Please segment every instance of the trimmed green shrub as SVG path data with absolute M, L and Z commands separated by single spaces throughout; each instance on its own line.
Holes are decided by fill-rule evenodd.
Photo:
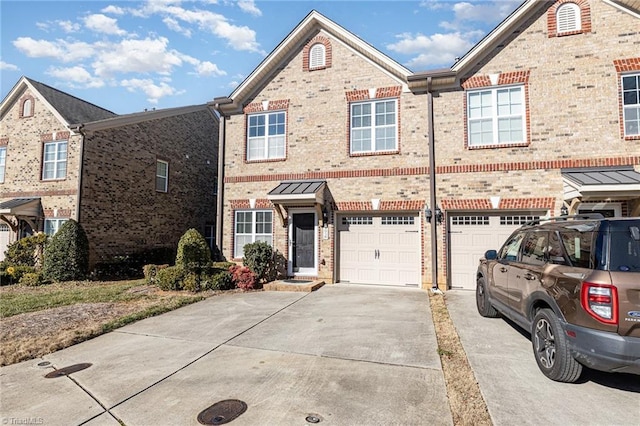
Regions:
M 169 265 L 166 264 L 162 265 L 158 265 L 150 264 L 143 267 L 143 271 L 145 279 L 146 284 L 153 285 L 157 283 L 157 274 L 159 270 L 167 268 Z
M 3 275 L 2 280 L 8 279 L 9 282 L 4 284 L 12 284 L 19 283 L 23 276 L 27 274 L 36 272 L 36 270 L 33 266 L 17 265 L 7 265 Z
M 185 232 L 179 241 L 176 258 L 176 266 L 181 267 L 189 271 L 199 272 L 203 268 L 209 265 L 211 261 L 211 253 L 206 241 L 202 235 L 196 230 L 192 228 Z
M 19 284 L 27 286 L 39 286 L 45 283 L 41 274 L 36 272 L 30 272 L 24 274 L 19 281 Z
M 35 267 L 41 260 L 43 250 L 48 240 L 48 235 L 39 232 L 38 234 L 23 238 L 8 245 L 5 254 L 5 261 L 10 264 L 15 265 L 28 266 Z
M 234 288 L 231 273 L 227 270 L 216 270 L 215 272 L 207 274 L 203 274 L 201 277 L 201 281 L 200 283 L 203 290 L 229 290 Z
M 235 287 L 245 290 L 254 289 L 257 283 L 256 277 L 254 273 L 248 268 L 244 266 L 238 265 L 233 265 L 229 270 L 232 277 L 232 281 L 235 285 Z
M 219 261 L 221 262 L 214 262 L 213 261 L 212 266 L 217 269 L 224 270 L 228 271 L 230 267 L 231 267 L 237 264 L 233 262 L 223 261 Z
M 274 254 L 273 248 L 268 243 L 261 241 L 260 241 L 244 245 L 244 257 L 243 264 L 251 270 L 255 275 L 258 282 L 266 281 L 271 271 L 275 269 Z
M 185 276 L 185 272 L 184 269 L 176 266 L 172 266 L 162 269 L 158 270 L 156 277 L 156 282 L 159 288 L 163 290 L 183 290 L 183 280 Z
M 45 249 L 43 267 L 42 272 L 45 279 L 50 279 L 54 281 L 67 281 L 84 279 L 87 275 L 88 269 L 89 244 L 85 231 L 77 221 L 72 219 L 65 222 L 51 239 Z
M 200 275 L 194 272 L 188 272 L 184 278 L 182 283 L 184 289 L 193 292 L 199 292 L 201 289 L 201 282 Z

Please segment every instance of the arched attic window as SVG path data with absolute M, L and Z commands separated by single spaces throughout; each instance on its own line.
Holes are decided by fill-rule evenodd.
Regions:
M 321 43 L 315 43 L 311 48 L 309 54 L 309 68 L 312 69 L 326 66 L 326 53 L 325 46 Z
M 582 28 L 580 7 L 574 3 L 565 3 L 558 7 L 556 13 L 557 33 L 560 34 L 571 32 L 580 31 Z
M 33 99 L 30 97 L 27 98 L 22 101 L 22 107 L 20 113 L 21 113 L 20 117 L 31 117 L 33 114 L 33 106 L 34 108 Z

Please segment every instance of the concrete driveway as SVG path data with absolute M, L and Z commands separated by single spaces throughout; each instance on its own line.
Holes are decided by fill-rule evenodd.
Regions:
M 578 383 L 572 384 L 560 383 L 549 380 L 540 372 L 534 358 L 528 333 L 502 318 L 491 319 L 481 317 L 476 311 L 474 291 L 453 290 L 446 293 L 447 306 L 488 407 L 494 425 L 640 425 L 640 376 L 624 374 L 608 374 L 589 370 L 584 373 Z
M 3 424 L 118 425 L 118 420 L 127 425 L 196 425 L 198 413 L 220 400 L 237 399 L 247 403 L 247 411 L 233 421 L 233 425 L 304 425 L 309 414 L 321 420 L 320 424 L 349 425 L 452 425 L 427 294 L 422 290 L 361 286 L 332 285 L 311 293 L 279 292 L 238 293 L 218 296 L 154 318 L 147 319 L 39 359 L 0 368 L 1 401 L 0 417 Z M 89 362 L 90 367 L 66 376 L 51 379 L 43 377 L 52 370 Z

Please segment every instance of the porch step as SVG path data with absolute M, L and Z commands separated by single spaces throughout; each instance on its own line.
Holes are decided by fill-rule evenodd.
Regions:
M 266 291 L 285 291 L 310 292 L 314 291 L 323 286 L 325 282 L 321 280 L 313 280 L 315 281 L 307 280 L 281 280 L 275 281 L 265 284 L 262 288 Z

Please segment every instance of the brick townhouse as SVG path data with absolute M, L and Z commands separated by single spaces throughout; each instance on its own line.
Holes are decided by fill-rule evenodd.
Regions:
M 326 281 L 426 287 L 437 282 L 441 287 L 474 288 L 477 260 L 487 248 L 496 248 L 512 230 L 535 217 L 593 211 L 624 216 L 640 214 L 639 132 L 640 26 L 637 1 L 526 1 L 449 69 L 413 73 L 316 11 L 311 12 L 228 97 L 215 98 L 211 103 L 221 114 L 221 197 L 219 201 L 218 244 L 226 258 L 241 260 L 246 242 L 268 241 L 287 259 L 289 276 L 303 279 L 318 278 Z
M 89 238 L 91 266 L 114 258 L 163 247 L 174 248 L 183 232 L 192 227 L 201 231 L 212 244 L 215 226 L 218 120 L 210 107 L 202 105 L 118 115 L 39 82 L 22 76 L 0 105 L 0 261 L 8 243 L 38 231 L 53 234 L 65 220 L 74 219 L 81 223 Z

